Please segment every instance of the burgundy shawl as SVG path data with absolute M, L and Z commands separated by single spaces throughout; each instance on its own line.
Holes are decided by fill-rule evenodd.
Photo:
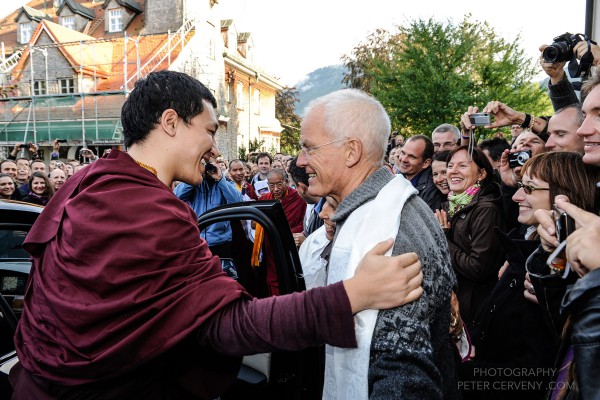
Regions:
M 34 375 L 65 385 L 82 384 L 121 375 L 142 365 L 171 349 L 191 334 L 209 318 L 237 299 L 246 296 L 244 289 L 222 272 L 219 259 L 211 254 L 205 241 L 200 238 L 196 218 L 191 209 L 172 194 L 171 190 L 148 171 L 138 166 L 130 156 L 117 150 L 71 177 L 50 201 L 27 236 L 25 247 L 32 256 L 31 277 L 26 291 L 24 311 L 15 338 L 18 356 L 23 366 Z
M 287 193 L 281 202 L 287 220 L 290 226 L 292 233 L 299 233 L 304 231 L 303 223 L 306 210 L 307 204 L 300 196 L 295 189 L 287 187 Z M 269 291 L 271 295 L 279 295 L 278 282 L 278 277 L 275 263 L 272 257 L 272 252 L 268 238 L 264 238 L 263 255 L 267 270 L 266 275 L 267 283 L 269 287 Z M 258 200 L 274 200 L 273 196 L 270 192 L 261 196 Z

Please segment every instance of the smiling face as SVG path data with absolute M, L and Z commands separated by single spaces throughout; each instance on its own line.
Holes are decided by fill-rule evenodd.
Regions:
M 188 126 L 178 117 L 176 129 L 176 134 L 179 152 L 177 166 L 174 172 L 174 179 L 192 185 L 199 185 L 202 181 L 202 174 L 205 170 L 203 160 L 208 160 L 210 157 L 218 154 L 218 150 L 215 142 L 215 137 L 218 126 L 218 123 L 214 109 L 210 103 L 203 101 L 204 108 L 202 112 L 191 119 Z
M 258 169 L 261 174 L 265 175 L 270 171 L 271 167 L 271 163 L 268 157 L 263 157 L 257 160 Z
M 400 163 L 399 167 L 400 171 L 407 179 L 411 179 L 421 171 L 429 167 L 431 160 L 429 159 L 423 160 L 423 153 L 425 152 L 426 144 L 424 140 L 414 140 L 409 139 L 400 150 L 399 159 Z
M 578 136 L 582 137 L 584 142 L 584 154 L 583 161 L 587 164 L 600 166 L 600 85 L 598 85 L 587 95 L 582 107 L 585 118 L 583 123 L 577 131 Z
M 31 191 L 36 194 L 39 195 L 44 195 L 46 188 L 46 184 L 44 179 L 40 177 L 35 177 L 32 179 L 31 186 Z
M 331 142 L 336 139 L 332 138 L 324 129 L 324 114 L 322 106 L 312 110 L 307 114 L 302 123 L 300 140 L 304 149 L 313 149 L 308 151 L 303 150 L 298 154 L 297 166 L 305 168 L 310 177 L 309 184 L 308 193 L 313 196 L 324 197 L 330 195 L 338 201 L 343 199 L 346 182 L 344 178 L 345 166 L 345 153 L 339 149 L 346 141 L 341 141 L 322 146 L 325 143 Z
M 468 188 L 473 185 L 479 180 L 483 180 L 487 174 L 484 168 L 480 170 L 476 163 L 468 160 L 468 155 L 466 150 L 460 150 L 454 154 L 448 163 L 447 172 L 449 188 L 455 194 L 461 194 Z
M 287 192 L 288 185 L 286 180 L 278 173 L 271 173 L 268 177 L 267 181 L 269 190 L 273 196 L 274 200 L 282 200 L 286 196 Z
M 235 162 L 231 162 L 229 172 L 232 179 L 237 185 L 241 185 L 245 178 L 245 170 L 244 165 L 242 162 L 238 161 L 233 161 Z
M 434 160 L 432 163 L 432 175 L 433 181 L 436 186 L 440 192 L 444 194 L 448 194 L 449 188 L 447 177 L 447 166 L 446 162 L 442 161 L 438 161 Z
M 0 196 L 8 199 L 15 191 L 15 184 L 12 178 L 7 176 L 2 176 L 4 177 L 0 177 Z
M 577 135 L 577 131 L 580 125 L 578 121 L 579 111 L 575 108 L 569 108 L 551 117 L 548 123 L 548 129 L 549 137 L 545 145 L 546 148 L 551 151 L 566 151 L 577 152 L 583 154 L 584 148 L 583 139 Z
M 432 140 L 434 147 L 436 153 L 442 151 L 449 150 L 449 151 L 453 150 L 458 147 L 457 140 L 453 132 L 448 131 L 446 132 L 435 132 L 432 136 Z
M 0 171 L 2 173 L 10 175 L 15 179 L 17 178 L 17 166 L 15 162 L 11 161 L 5 161 L 2 163 L 2 167 Z
M 551 208 L 550 195 L 548 190 L 534 190 L 529 194 L 525 193 L 525 189 L 521 187 L 513 196 L 512 198 L 519 206 L 519 212 L 518 221 L 523 224 L 528 225 L 537 225 L 537 221 L 534 216 L 535 211 L 539 209 L 550 210 Z M 522 178 L 522 184 L 540 188 L 548 188 L 548 183 L 538 178 L 531 176 L 527 173 L 525 173 Z
M 337 208 L 338 204 L 331 196 L 327 196 L 326 200 L 319 215 L 320 218 L 324 221 L 325 231 L 326 238 L 330 241 L 334 240 L 336 223 L 330 220 L 334 214 Z
M 58 168 L 56 168 L 51 172 L 50 177 L 50 181 L 53 186 L 54 190 L 57 191 L 62 187 L 65 182 L 66 178 L 65 172 Z

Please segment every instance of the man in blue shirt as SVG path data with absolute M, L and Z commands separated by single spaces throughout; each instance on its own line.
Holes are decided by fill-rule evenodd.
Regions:
M 220 169 L 213 164 L 207 162 L 205 175 L 200 185 L 194 186 L 184 183 L 180 183 L 174 190 L 174 194 L 180 199 L 188 204 L 198 216 L 209 210 L 221 205 L 243 201 L 241 194 L 236 188 L 234 183 L 228 181 L 223 175 Z M 212 253 L 218 255 L 222 258 L 231 258 L 232 246 L 232 233 L 230 222 L 226 221 L 213 224 L 200 232 L 201 236 L 206 240 Z

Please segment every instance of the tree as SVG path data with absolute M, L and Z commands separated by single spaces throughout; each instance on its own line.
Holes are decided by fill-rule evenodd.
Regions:
M 353 49 L 352 54 L 343 56 L 342 60 L 350 72 L 344 78 L 344 83 L 349 86 L 362 89 L 374 95 L 384 106 L 390 116 L 393 128 L 406 136 L 417 134 L 430 135 L 433 129 L 441 123 L 451 123 L 458 125 L 461 115 L 472 105 L 477 105 L 481 110 L 490 100 L 500 100 L 515 109 L 538 115 L 551 113 L 551 105 L 548 97 L 537 83 L 533 82 L 536 72 L 532 60 L 528 59 L 519 45 L 519 36 L 513 41 L 508 41 L 498 36 L 487 23 L 471 22 L 469 14 L 458 24 L 428 20 L 413 20 L 405 26 L 396 26 L 397 32 L 378 30 Z
M 276 117 L 280 122 L 284 129 L 281 133 L 281 139 L 280 144 L 281 152 L 294 155 L 299 151 L 299 144 L 301 119 L 295 112 L 296 103 L 299 103 L 299 94 L 296 88 L 285 87 L 276 93 L 276 102 L 275 111 Z

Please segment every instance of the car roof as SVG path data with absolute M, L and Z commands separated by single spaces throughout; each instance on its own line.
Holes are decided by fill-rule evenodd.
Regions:
M 5 224 L 15 223 L 16 224 L 33 224 L 44 208 L 43 206 L 40 206 L 29 203 L 9 200 L 0 200 L 0 223 Z

